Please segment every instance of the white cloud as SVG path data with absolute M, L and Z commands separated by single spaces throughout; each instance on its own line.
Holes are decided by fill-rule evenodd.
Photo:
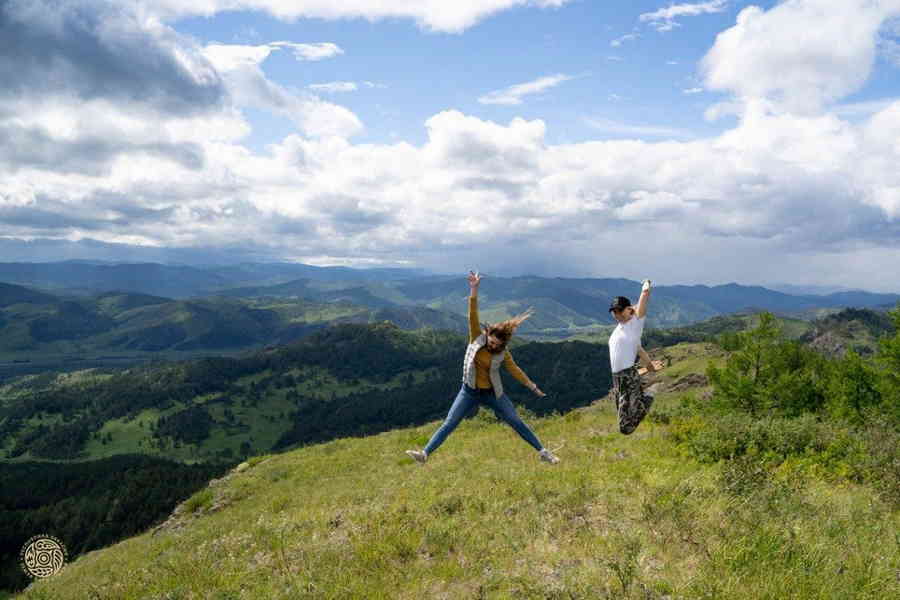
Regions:
M 336 82 L 332 82 L 315 84 L 311 84 L 307 87 L 317 92 L 331 93 L 350 92 L 355 91 L 359 88 L 355 82 L 342 82 L 338 81 Z
M 556 86 L 568 80 L 573 79 L 573 77 L 562 74 L 542 77 L 530 82 L 515 85 L 499 90 L 493 91 L 479 98 L 478 101 L 483 104 L 522 105 L 522 97 L 529 95 L 536 94 Z
M 675 20 L 680 17 L 693 16 L 723 12 L 727 7 L 727 0 L 712 0 L 707 2 L 693 3 L 673 4 L 667 7 L 651 12 L 641 14 L 638 19 L 642 22 L 648 22 L 658 31 L 668 31 L 680 26 Z
M 203 55 L 220 71 L 226 72 L 250 66 L 255 66 L 261 63 L 270 55 L 274 48 L 268 44 L 252 46 L 233 44 L 234 45 L 212 43 L 203 48 Z
M 690 218 L 698 216 L 690 214 L 700 208 L 700 202 L 687 202 L 677 195 L 666 191 L 650 192 L 643 190 L 638 190 L 628 194 L 628 198 L 632 201 L 618 208 L 613 212 L 621 219 L 627 221 L 634 221 L 664 219 L 673 220 L 681 218 Z
M 5 236 L 88 238 L 163 246 L 247 247 L 268 255 L 361 264 L 415 260 L 417 265 L 462 270 L 472 265 L 509 274 L 534 271 L 550 275 L 611 275 L 641 278 L 648 268 L 676 280 L 770 281 L 817 269 L 822 277 L 848 277 L 835 283 L 859 285 L 878 275 L 879 285 L 900 287 L 897 273 L 884 271 L 883 265 L 900 263 L 900 101 L 843 105 L 819 103 L 818 110 L 793 111 L 775 77 L 783 71 L 799 87 L 829 90 L 829 73 L 846 89 L 849 76 L 840 55 L 865 56 L 856 38 L 827 50 L 817 39 L 780 33 L 787 21 L 758 23 L 754 14 L 743 18 L 748 47 L 735 48 L 718 38 L 711 66 L 739 68 L 764 79 L 759 85 L 716 74 L 738 121 L 721 135 L 700 139 L 667 124 L 647 125 L 597 118 L 585 122 L 606 139 L 575 144 L 547 144 L 545 122 L 518 118 L 500 124 L 456 111 L 439 112 L 424 123 L 427 139 L 420 147 L 404 142 L 390 144 L 352 143 L 349 136 L 361 125 L 352 113 L 315 97 L 292 92 L 267 79 L 259 66 L 275 49 L 267 45 L 194 47 L 163 27 L 140 39 L 165 68 L 152 75 L 168 93 L 147 103 L 107 84 L 108 96 L 88 97 L 76 77 L 59 79 L 63 86 L 14 97 L 8 94 L 21 80 L 8 77 L 0 94 L 0 173 L 0 222 Z M 259 155 L 240 144 L 250 129 L 240 112 L 241 106 L 258 106 L 293 117 L 299 127 Z M 800 56 L 812 57 L 813 67 L 781 66 L 790 38 Z M 833 22 L 825 17 L 821 25 L 831 32 L 877 31 Z M 218 93 L 199 110 L 189 110 L 198 93 L 210 86 Z M 609 247 L 629 249 L 629 263 L 608 254 Z M 845 11 L 843 19 L 869 21 L 870 16 Z M 764 33 L 771 30 L 773 50 L 762 50 Z M 167 55 L 186 54 L 185 63 L 164 60 Z M 794 7 L 793 16 L 805 20 L 810 15 Z M 97 82 L 107 82 L 105 73 L 91 72 Z M 146 80 L 137 80 L 133 89 L 147 89 Z
M 283 41 L 277 41 L 259 45 L 222 44 L 212 43 L 207 45 L 204 49 L 204 53 L 219 69 L 230 70 L 242 66 L 259 64 L 265 60 L 272 52 L 281 48 L 287 48 L 293 51 L 294 57 L 299 61 L 317 61 L 343 54 L 343 50 L 335 44 L 329 43 L 306 44 Z
M 241 10 L 262 11 L 284 21 L 293 21 L 302 18 L 341 19 L 366 19 L 372 21 L 393 18 L 413 19 L 421 28 L 433 31 L 453 33 L 459 33 L 483 20 L 496 14 L 516 7 L 559 8 L 572 0 L 457 0 L 453 2 L 442 0 L 343 0 L 338 2 L 331 0 L 202 0 L 187 3 L 182 0 L 145 0 L 145 5 L 166 20 L 175 20 L 189 16 L 211 16 L 219 12 Z
M 635 33 L 626 34 L 617 38 L 612 40 L 609 44 L 613 47 L 620 47 L 624 42 L 628 41 L 632 41 L 638 39 L 639 35 Z
M 701 93 L 704 91 L 703 88 L 695 87 L 692 88 L 682 89 L 682 93 L 690 95 L 695 94 Z
M 426 121 L 427 141 L 421 148 L 407 144 L 353 144 L 342 138 L 289 135 L 266 155 L 255 155 L 233 141 L 201 141 L 207 160 L 199 171 L 149 155 L 115 162 L 109 176 L 97 177 L 23 169 L 11 176 L 8 189 L 18 190 L 0 211 L 5 231 L 21 235 L 73 232 L 101 239 L 138 239 L 161 245 L 220 246 L 239 242 L 277 256 L 330 257 L 348 262 L 408 260 L 414 256 L 418 264 L 452 270 L 477 259 L 484 270 L 553 272 L 624 275 L 621 265 L 607 259 L 604 247 L 628 247 L 635 261 L 675 278 L 770 279 L 796 269 L 802 257 L 827 265 L 822 255 L 839 250 L 861 257 L 861 252 L 888 258 L 900 231 L 900 176 L 895 167 L 900 156 L 900 103 L 893 104 L 856 126 L 832 116 L 802 117 L 759 110 L 746 114 L 736 128 L 709 139 L 651 142 L 629 139 L 548 146 L 544 122 L 517 118 L 503 125 L 453 111 L 441 112 Z M 638 128 L 609 121 L 594 123 L 605 129 L 645 136 L 674 133 L 663 128 Z M 52 224 L 35 209 L 41 206 L 61 217 Z
M 872 2 L 867 0 L 788 0 L 767 11 L 753 5 L 739 12 L 736 25 L 719 34 L 714 45 L 701 62 L 707 89 L 731 92 L 739 98 L 766 98 L 781 109 L 799 113 L 814 114 L 827 105 L 859 89 L 868 78 L 874 61 L 876 34 L 881 24 L 889 17 L 900 13 L 900 0 L 884 0 Z
M 362 124 L 354 113 L 344 107 L 326 102 L 311 94 L 299 95 L 291 92 L 266 77 L 259 65 L 278 47 L 274 43 L 257 46 L 210 44 L 203 49 L 204 54 L 220 73 L 236 105 L 253 107 L 284 115 L 293 120 L 300 129 L 309 135 L 321 136 L 326 135 L 351 136 L 362 130 Z
M 333 57 L 344 53 L 340 47 L 333 43 L 316 43 L 312 44 L 304 43 L 297 43 L 282 41 L 276 41 L 269 44 L 271 46 L 278 47 L 291 48 L 296 59 L 302 61 L 316 61 Z

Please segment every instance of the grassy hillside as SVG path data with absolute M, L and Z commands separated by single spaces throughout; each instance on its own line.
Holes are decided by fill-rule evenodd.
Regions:
M 53 577 L 35 583 L 17 599 L 342 598 L 390 599 L 417 598 L 798 598 L 892 598 L 900 596 L 900 517 L 897 505 L 852 478 L 820 469 L 815 461 L 786 461 L 778 469 L 761 471 L 739 461 L 699 462 L 682 440 L 690 421 L 677 416 L 708 392 L 702 372 L 710 360 L 722 363 L 722 352 L 706 344 L 685 344 L 652 352 L 671 364 L 657 379 L 661 392 L 650 416 L 631 437 L 619 435 L 608 399 L 560 416 L 524 416 L 549 448 L 559 447 L 560 465 L 547 465 L 509 429 L 484 412 L 464 423 L 423 466 L 411 462 L 402 451 L 423 445 L 439 421 L 359 439 L 341 439 L 280 454 L 256 456 L 185 501 L 162 526 L 78 558 Z

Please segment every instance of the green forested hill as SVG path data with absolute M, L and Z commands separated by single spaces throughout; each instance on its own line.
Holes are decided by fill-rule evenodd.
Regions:
M 236 358 L 209 358 L 137 367 L 122 371 L 87 371 L 67 375 L 37 376 L 16 381 L 0 389 L 0 448 L 7 459 L 81 460 L 125 452 L 146 452 L 191 462 L 243 455 L 345 435 L 361 435 L 435 418 L 445 411 L 459 388 L 465 337 L 448 331 L 407 332 L 388 322 L 369 325 L 347 324 L 332 326 L 297 342 Z M 507 374 L 510 392 L 524 397 L 518 399 L 538 413 L 583 406 L 605 392 L 610 380 L 607 347 L 581 342 L 554 343 L 517 343 L 515 353 L 518 364 L 552 396 L 542 399 L 533 396 Z
M 210 479 L 221 475 L 230 467 L 227 463 L 187 465 L 168 459 L 135 454 L 123 454 L 102 459 L 70 464 L 40 462 L 0 463 L 0 590 L 21 589 L 29 582 L 18 563 L 20 548 L 30 536 L 50 532 L 63 541 L 71 557 L 115 543 L 125 537 L 136 535 L 163 519 L 186 497 L 206 486 Z

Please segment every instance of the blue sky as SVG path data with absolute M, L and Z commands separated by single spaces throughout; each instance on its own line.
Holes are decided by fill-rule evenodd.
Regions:
M 354 140 L 379 144 L 402 138 L 418 145 L 426 142 L 425 120 L 442 110 L 453 109 L 500 123 L 517 116 L 546 121 L 548 143 L 569 143 L 601 138 L 645 137 L 662 138 L 676 136 L 682 139 L 715 134 L 729 124 L 727 119 L 713 124 L 702 117 L 706 107 L 723 94 L 711 92 L 684 93 L 701 87 L 696 65 L 721 31 L 730 26 L 745 2 L 724 3 L 721 11 L 676 19 L 682 26 L 662 33 L 639 16 L 669 5 L 658 1 L 592 2 L 582 0 L 557 8 L 519 7 L 486 19 L 461 33 L 423 30 L 409 19 L 329 21 L 315 18 L 286 23 L 265 13 L 243 11 L 180 19 L 172 25 L 180 32 L 193 36 L 203 44 L 213 43 L 257 45 L 278 39 L 303 43 L 335 43 L 344 53 L 326 60 L 299 62 L 287 51 L 273 52 L 260 66 L 270 80 L 300 89 L 327 82 L 354 82 L 357 91 L 322 94 L 356 113 L 366 127 Z M 537 94 L 523 96 L 521 105 L 482 104 L 478 99 L 495 90 L 561 74 L 572 78 Z M 289 119 L 254 111 L 250 119 L 254 130 L 246 143 L 260 152 L 267 143 L 279 141 L 292 128 Z M 592 128 L 584 119 L 621 125 L 619 131 Z M 627 34 L 638 36 L 612 44 Z M 366 87 L 366 80 L 384 87 Z M 760 6 L 771 6 L 773 2 L 756 3 Z
M 218 260 L 281 260 L 356 266 L 416 266 L 443 272 L 480 271 L 540 275 L 653 278 L 662 283 L 789 283 L 900 291 L 900 210 L 900 0 L 667 1 L 509 0 L 200 0 L 189 4 L 176 0 L 6 0 L 0 3 L 0 187 L 0 220 L 4 250 L 35 260 L 140 256 L 140 251 L 183 250 Z

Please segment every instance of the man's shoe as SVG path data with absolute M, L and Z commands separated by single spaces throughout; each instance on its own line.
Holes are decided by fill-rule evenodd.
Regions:
M 540 458 L 544 461 L 553 464 L 559 463 L 559 459 L 551 452 L 545 448 L 539 452 Z
M 423 451 L 411 450 L 407 450 L 406 453 L 420 463 L 425 463 L 427 459 L 427 453 Z
M 657 382 L 644 389 L 644 395 L 648 395 L 652 397 L 655 397 L 661 389 L 662 385 L 660 382 Z

